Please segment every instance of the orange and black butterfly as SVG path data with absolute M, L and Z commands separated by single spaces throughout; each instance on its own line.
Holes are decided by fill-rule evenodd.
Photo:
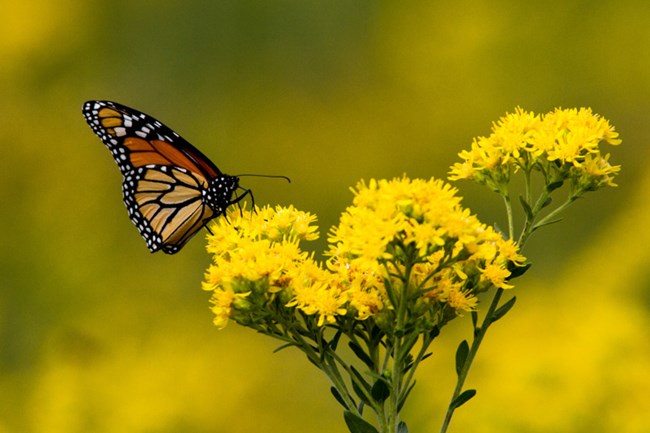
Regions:
M 238 202 L 252 192 L 239 186 L 239 177 L 223 174 L 206 156 L 172 130 L 150 116 L 117 103 L 106 101 L 88 101 L 83 105 L 82 112 L 89 125 L 111 152 L 124 178 L 122 187 L 124 201 L 131 220 L 135 224 L 151 252 L 161 250 L 169 255 L 179 251 L 191 237 L 212 219 L 225 213 L 227 207 Z M 243 191 L 239 196 L 232 197 L 237 190 Z

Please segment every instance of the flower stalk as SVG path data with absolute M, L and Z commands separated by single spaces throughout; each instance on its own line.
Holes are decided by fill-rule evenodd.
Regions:
M 470 150 L 459 153 L 463 161 L 451 167 L 450 180 L 469 179 L 484 185 L 501 195 L 506 211 L 508 234 L 504 235 L 463 208 L 456 189 L 440 180 L 401 179 L 360 181 L 353 190 L 353 203 L 342 213 L 339 223 L 328 232 L 329 247 L 322 262 L 302 249 L 302 245 L 319 237 L 315 216 L 289 206 L 230 210 L 227 217 L 212 224 L 207 246 L 214 260 L 206 273 L 203 288 L 210 292 L 215 326 L 222 328 L 232 321 L 279 340 L 282 344 L 277 350 L 294 347 L 330 379 L 332 395 L 343 408 L 345 422 L 351 433 L 405 433 L 409 431 L 399 415 L 415 384 L 415 371 L 430 354 L 431 344 L 449 322 L 470 313 L 473 326 L 472 342 L 461 341 L 456 354 L 457 380 L 440 432 L 447 432 L 455 410 L 472 398 L 477 391 L 464 388 L 472 365 L 490 326 L 513 308 L 515 296 L 502 303 L 505 291 L 513 289 L 512 280 L 526 272 L 530 265 L 520 251 L 535 230 L 557 221 L 561 213 L 580 196 L 613 183 L 619 167 L 608 164 L 609 155 L 602 156 L 598 147 L 601 141 L 616 145 L 621 141 L 606 121 L 587 110 L 557 110 L 540 117 L 519 109 L 494 124 L 492 135 L 475 139 Z M 517 236 L 518 217 L 510 194 L 510 181 L 517 173 L 524 173 L 525 192 L 519 199 L 523 221 Z M 480 324 L 477 294 L 490 291 L 494 295 Z M 569 196 L 554 209 L 552 202 L 563 185 L 568 185 Z
M 559 221 L 559 217 L 569 206 L 586 193 L 607 186 L 616 186 L 613 180 L 620 170 L 620 166 L 609 165 L 609 154 L 602 156 L 599 147 L 602 141 L 614 145 L 621 144 L 618 135 L 605 119 L 593 114 L 590 109 L 556 110 L 543 116 L 537 116 L 518 108 L 514 114 L 508 114 L 494 125 L 491 136 L 475 140 L 471 153 L 466 152 L 459 154 L 464 161 L 451 167 L 450 176 L 451 180 L 468 179 L 489 186 L 503 197 L 508 224 L 508 239 L 515 239 L 514 214 L 509 192 L 510 176 L 496 176 L 486 163 L 497 164 L 503 170 L 508 166 L 508 174 L 523 171 L 525 189 L 524 196 L 520 198 L 524 219 L 523 227 L 517 239 L 516 245 L 521 251 L 534 231 Z M 515 296 L 499 307 L 504 290 L 499 287 L 495 292 L 481 325 L 477 326 L 478 316 L 473 312 L 474 330 L 472 344 L 466 356 L 459 360 L 457 355 L 457 381 L 440 432 L 447 432 L 472 364 L 489 327 L 507 313 L 517 300 Z M 542 212 L 553 203 L 553 196 L 565 183 L 569 184 L 568 196 L 561 204 L 542 216 Z M 539 196 L 534 198 L 533 176 L 540 173 L 543 184 Z M 529 265 L 510 275 L 510 279 L 520 276 L 528 269 Z

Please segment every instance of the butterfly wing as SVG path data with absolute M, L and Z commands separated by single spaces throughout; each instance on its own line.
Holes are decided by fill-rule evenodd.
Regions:
M 131 219 L 145 240 L 149 249 L 154 252 L 160 249 L 169 254 L 175 253 L 211 219 L 216 216 L 213 210 L 204 204 L 203 192 L 207 187 L 207 180 L 200 175 L 191 172 L 182 168 L 162 165 L 149 165 L 139 168 L 125 176 L 123 184 L 123 196 Z
M 87 122 L 111 152 L 123 174 L 141 166 L 152 164 L 168 165 L 182 167 L 193 172 L 202 174 L 208 179 L 218 177 L 222 174 L 212 161 L 178 134 L 154 118 L 136 110 L 114 102 L 106 101 L 89 101 L 84 104 L 82 111 Z
M 130 217 L 152 252 L 162 249 L 165 253 L 172 254 L 180 250 L 185 243 L 211 219 L 222 213 L 227 206 L 239 200 L 231 201 L 232 194 L 238 186 L 238 179 L 221 173 L 209 159 L 175 132 L 150 116 L 117 103 L 106 101 L 90 101 L 85 103 L 82 110 L 87 122 L 111 152 L 124 177 L 123 196 Z

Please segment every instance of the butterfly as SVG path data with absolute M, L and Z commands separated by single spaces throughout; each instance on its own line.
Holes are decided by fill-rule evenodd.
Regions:
M 251 190 L 239 187 L 239 177 L 227 175 L 220 171 L 212 161 L 178 134 L 151 116 L 117 103 L 108 101 L 93 100 L 84 103 L 82 111 L 87 123 L 111 152 L 123 176 L 122 193 L 130 219 L 136 226 L 151 252 L 161 250 L 168 254 L 176 253 L 203 227 L 212 219 L 224 214 L 228 207 L 239 202 L 247 195 L 253 196 Z M 238 190 L 243 192 L 238 195 L 234 194 Z

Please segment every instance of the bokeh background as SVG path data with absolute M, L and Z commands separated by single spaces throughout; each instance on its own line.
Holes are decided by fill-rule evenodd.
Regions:
M 519 282 L 517 307 L 489 333 L 467 385 L 478 389 L 478 396 L 456 413 L 452 432 L 650 432 L 650 225 L 650 176 L 647 171 L 650 103 L 650 2 L 641 0 L 520 2 L 516 1 L 306 1 L 298 0 L 150 1 L 0 0 L 0 228 L 0 433 L 345 432 L 341 413 L 322 375 L 294 350 L 271 353 L 277 343 L 233 324 L 221 332 L 212 326 L 207 294 L 199 287 L 209 260 L 202 232 L 177 255 L 151 254 L 126 215 L 120 192 L 121 177 L 108 152 L 87 126 L 79 110 L 86 99 L 112 99 L 156 116 L 204 151 L 227 173 L 262 173 L 290 175 L 292 182 L 246 177 L 241 184 L 254 190 L 257 204 L 290 204 L 317 214 L 324 234 L 352 199 L 348 188 L 361 178 L 402 176 L 442 178 L 475 136 L 489 134 L 491 123 L 517 106 L 540 113 L 563 107 L 589 106 L 610 120 L 620 133 L 624 145 L 612 149 L 612 161 L 624 165 L 616 188 L 589 194 L 569 210 L 563 222 L 538 232 L 525 251 L 535 265 Z M 458 340 L 469 337 L 469 317 L 451 323 L 419 373 L 417 385 L 404 415 L 413 432 L 437 432 L 455 380 L 452 360 Z M 465 202 L 484 222 L 504 222 L 499 198 L 469 183 L 459 183 Z

